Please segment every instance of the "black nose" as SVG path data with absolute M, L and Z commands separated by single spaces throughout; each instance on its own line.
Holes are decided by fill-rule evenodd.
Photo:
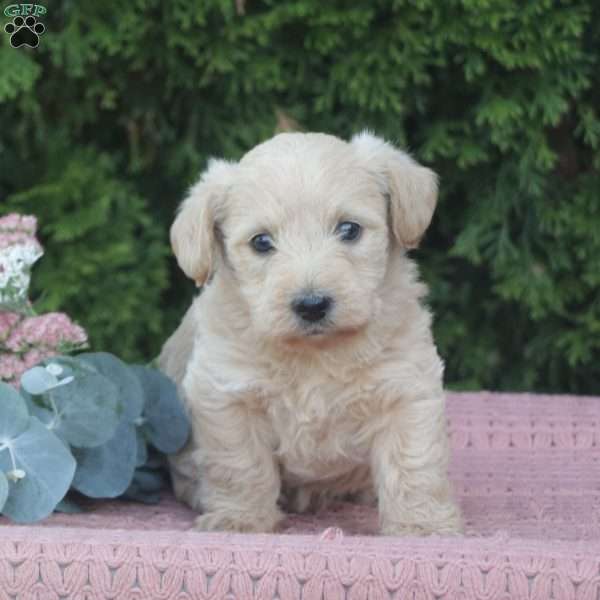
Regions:
M 323 319 L 326 315 L 332 303 L 331 297 L 315 294 L 307 294 L 295 299 L 292 303 L 292 308 L 296 314 L 300 316 L 304 320 L 310 322 L 315 322 Z

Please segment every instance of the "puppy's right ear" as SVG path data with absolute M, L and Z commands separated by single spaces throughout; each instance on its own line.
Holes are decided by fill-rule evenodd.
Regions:
M 227 161 L 211 159 L 200 179 L 190 190 L 186 198 L 180 205 L 177 216 L 170 230 L 171 245 L 180 267 L 188 277 L 194 280 L 198 286 L 204 285 L 214 268 L 217 249 L 216 229 L 219 217 L 222 213 L 227 190 L 233 181 L 236 165 Z

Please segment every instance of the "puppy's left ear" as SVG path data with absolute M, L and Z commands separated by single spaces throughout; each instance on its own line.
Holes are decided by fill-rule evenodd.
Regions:
M 431 170 L 420 165 L 407 154 L 397 149 L 390 144 L 368 132 L 363 132 L 354 136 L 350 142 L 355 148 L 368 170 L 375 174 L 384 194 L 389 198 L 392 230 L 396 239 L 404 248 L 416 248 L 420 240 L 430 223 L 436 206 L 438 187 L 436 174 Z

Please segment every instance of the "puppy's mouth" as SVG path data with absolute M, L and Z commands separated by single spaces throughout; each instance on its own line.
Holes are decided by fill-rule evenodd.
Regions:
M 300 338 L 322 338 L 328 336 L 334 336 L 339 329 L 333 320 L 329 316 L 319 321 L 312 323 L 301 323 L 297 331 L 297 336 Z
M 304 336 L 309 337 L 321 336 L 326 335 L 327 332 L 325 327 L 316 327 L 308 330 L 304 332 Z
M 320 324 L 308 327 L 304 327 L 300 330 L 284 338 L 284 342 L 291 346 L 300 346 L 305 345 L 319 347 L 323 347 L 342 343 L 344 339 L 358 334 L 363 329 L 360 327 L 337 327 L 330 324 Z

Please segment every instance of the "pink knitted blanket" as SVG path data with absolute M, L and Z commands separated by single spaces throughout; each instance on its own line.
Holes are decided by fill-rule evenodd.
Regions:
M 451 476 L 467 522 L 467 537 L 387 538 L 376 535 L 376 513 L 370 509 L 341 504 L 316 517 L 291 515 L 278 535 L 203 534 L 190 531 L 193 514 L 168 496 L 158 507 L 117 502 L 93 504 L 91 514 L 53 516 L 43 523 L 32 527 L 12 526 L 0 518 L 0 598 L 136 599 L 179 600 L 212 598 L 249 599 L 432 599 L 600 599 L 600 398 L 514 394 L 448 394 L 448 409 L 452 447 Z

